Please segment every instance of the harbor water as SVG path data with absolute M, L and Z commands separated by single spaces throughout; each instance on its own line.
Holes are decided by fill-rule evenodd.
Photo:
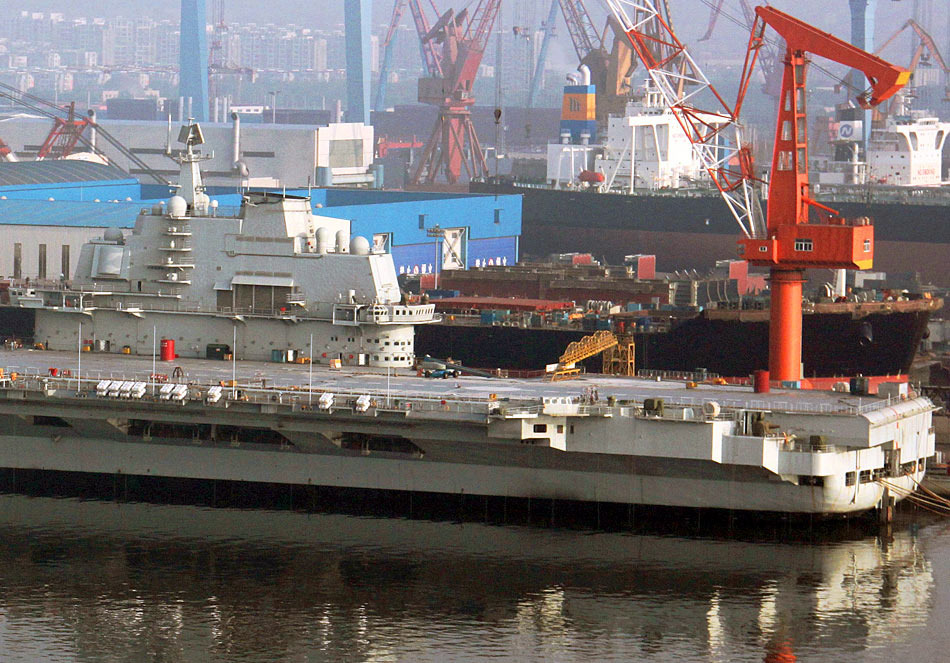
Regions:
M 276 511 L 209 508 L 0 494 L 0 658 L 4 661 L 813 661 L 942 661 L 950 650 L 950 523 L 905 512 L 889 536 L 866 534 L 854 527 L 833 536 L 748 540 L 719 536 L 680 536 Z

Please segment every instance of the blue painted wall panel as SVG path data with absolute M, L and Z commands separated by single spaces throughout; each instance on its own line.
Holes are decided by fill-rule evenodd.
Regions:
M 485 264 L 516 264 L 518 254 L 518 237 L 505 237 L 479 240 L 468 240 L 466 248 L 466 260 L 468 268 Z M 436 242 L 433 240 L 422 244 L 397 245 L 391 250 L 397 273 L 424 274 L 434 273 L 437 256 Z
M 467 249 L 467 268 L 476 267 L 488 264 L 495 265 L 500 264 L 504 265 L 515 264 L 518 260 L 518 237 L 503 237 L 469 241 Z
M 28 200 L 47 200 L 51 198 L 57 201 L 61 200 L 76 201 L 92 201 L 98 199 L 102 201 L 115 200 L 125 201 L 126 197 L 138 202 L 141 197 L 141 186 L 137 180 L 133 179 L 124 180 L 42 184 L 0 186 L 0 196 L 4 196 L 9 199 Z

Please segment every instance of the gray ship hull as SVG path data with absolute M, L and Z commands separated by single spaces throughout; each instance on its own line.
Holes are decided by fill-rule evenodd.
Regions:
M 303 394 L 298 387 L 225 389 L 222 400 L 212 400 L 212 388 L 186 385 L 179 402 L 160 397 L 153 387 L 136 397 L 111 395 L 122 385 L 125 394 L 133 383 L 104 380 L 77 391 L 74 377 L 19 378 L 0 389 L 0 469 L 78 473 L 116 477 L 163 477 L 194 480 L 444 494 L 825 515 L 857 514 L 879 505 L 889 483 L 909 492 L 925 472 L 924 459 L 932 455 L 933 435 L 928 433 L 932 404 L 924 399 L 872 404 L 873 412 L 814 394 L 743 395 L 740 389 L 710 386 L 701 403 L 691 396 L 681 404 L 680 385 L 601 378 L 567 384 L 461 378 L 456 386 L 468 395 L 459 396 L 448 381 L 398 377 L 388 392 L 390 377 L 358 373 L 334 377 L 323 371 L 318 392 Z M 764 409 L 781 410 L 768 415 L 783 429 L 800 431 L 800 439 L 756 431 L 751 419 Z M 608 404 L 582 405 L 573 399 L 582 384 L 616 394 Z M 644 404 L 658 388 L 667 400 L 666 410 L 654 411 Z M 897 456 L 881 447 L 884 435 L 904 440 Z M 808 431 L 824 431 L 819 447 L 809 443 Z M 498 401 L 488 391 L 512 394 L 510 400 Z M 373 391 L 381 379 L 388 391 Z M 722 407 L 711 399 L 731 398 Z

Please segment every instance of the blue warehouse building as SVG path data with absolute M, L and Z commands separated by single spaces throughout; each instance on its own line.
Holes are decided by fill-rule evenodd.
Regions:
M 348 219 L 352 222 L 352 234 L 362 235 L 373 240 L 373 244 L 392 253 L 397 273 L 433 273 L 437 261 L 438 241 L 427 232 L 437 227 L 444 232 L 443 261 L 437 269 L 478 267 L 483 265 L 514 264 L 518 261 L 521 226 L 521 195 L 487 195 L 380 191 L 336 188 L 311 190 L 314 213 Z
M 87 201 L 140 200 L 142 195 L 142 187 L 139 181 L 119 168 L 94 162 L 79 160 L 50 160 L 29 162 L 3 163 L 0 167 L 0 197 L 14 199 Z
M 7 234 L 7 248 L 0 253 L 0 277 L 54 278 L 70 274 L 82 243 L 100 235 L 103 228 L 114 227 L 131 230 L 142 207 L 169 197 L 162 187 L 144 186 L 120 169 L 84 161 L 51 161 L 0 164 L 0 223 Z M 433 193 L 336 188 L 288 190 L 287 194 L 310 195 L 315 214 L 351 220 L 351 234 L 368 237 L 376 249 L 391 252 L 399 274 L 431 274 L 440 271 L 518 262 L 521 227 L 521 195 Z M 208 194 L 224 208 L 239 206 L 241 196 L 232 189 L 209 189 Z

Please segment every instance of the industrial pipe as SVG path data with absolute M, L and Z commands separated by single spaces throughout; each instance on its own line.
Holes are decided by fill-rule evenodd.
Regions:
M 96 112 L 94 109 L 89 109 L 87 114 L 89 118 L 89 140 L 91 148 L 95 153 L 97 149 L 97 135 Z
M 232 167 L 237 168 L 240 161 L 240 115 L 236 112 L 231 112 L 232 126 Z
M 591 73 L 590 68 L 586 65 L 581 65 L 578 69 L 581 74 L 581 84 L 587 86 L 591 85 Z

